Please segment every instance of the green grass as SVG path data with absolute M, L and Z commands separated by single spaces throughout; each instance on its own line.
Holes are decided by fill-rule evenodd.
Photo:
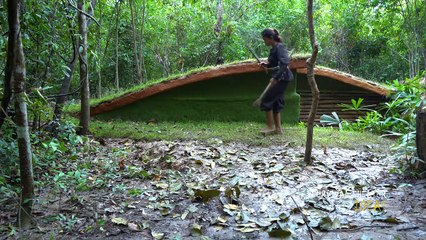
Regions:
M 112 122 L 94 121 L 91 124 L 91 131 L 96 137 L 105 138 L 130 138 L 138 140 L 194 140 L 206 142 L 221 140 L 225 143 L 234 142 L 239 142 L 251 145 L 269 146 L 272 145 L 283 145 L 289 143 L 291 147 L 299 147 L 304 146 L 306 137 L 306 128 L 301 125 L 284 125 L 284 135 L 263 136 L 258 132 L 264 124 L 253 122 L 163 122 L 159 123 L 123 122 L 110 121 Z M 355 149 L 362 148 L 366 146 L 372 146 L 378 151 L 387 149 L 392 144 L 390 140 L 384 139 L 377 135 L 365 132 L 340 131 L 329 127 L 316 127 L 314 131 L 314 147 L 340 147 L 348 149 Z
M 107 95 L 101 98 L 95 99 L 90 99 L 90 105 L 95 106 L 103 102 L 110 101 L 119 97 L 145 89 L 159 83 L 185 76 L 212 69 L 229 65 L 247 62 L 252 62 L 257 60 L 253 59 L 247 59 L 245 60 L 241 60 L 227 63 L 223 65 L 217 66 L 208 66 L 197 68 L 195 68 L 183 73 L 179 73 L 171 75 L 165 78 L 156 79 L 152 80 L 136 85 L 133 87 L 128 89 L 124 89 L 115 93 Z M 80 104 L 69 104 L 64 107 L 64 112 L 74 113 L 80 110 Z M 297 53 L 293 54 L 292 59 L 304 59 L 310 57 L 310 54 L 304 53 Z
M 135 92 L 145 89 L 156 84 L 174 79 L 184 76 L 189 75 L 203 71 L 214 68 L 212 67 L 214 66 L 209 66 L 205 67 L 197 68 L 184 73 L 182 73 L 171 75 L 166 78 L 163 78 L 151 80 L 134 86 L 128 89 L 124 89 L 115 93 L 96 99 L 91 99 L 90 101 L 90 105 L 93 106 L 100 104 L 100 103 L 110 101 L 116 98 Z M 71 104 L 64 107 L 64 111 L 72 113 L 80 110 L 80 105 L 78 104 Z
M 158 122 L 195 122 L 212 121 L 227 122 L 234 121 L 263 122 L 264 114 L 259 109 L 252 106 L 253 101 L 257 98 L 266 85 L 267 77 L 263 72 L 258 73 L 249 73 L 219 78 L 212 81 L 202 81 L 166 91 L 150 97 L 95 116 L 94 119 L 105 121 L 118 121 L 118 119 L 125 121 L 138 121 L 145 122 L 154 119 Z M 286 91 L 285 98 L 286 104 L 282 120 L 287 123 L 297 124 L 300 114 L 299 108 L 300 102 L 300 96 L 294 92 L 297 90 L 295 81 L 289 84 Z

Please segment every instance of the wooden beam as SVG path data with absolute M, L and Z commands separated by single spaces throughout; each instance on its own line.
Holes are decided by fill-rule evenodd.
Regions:
M 315 75 L 330 78 L 344 83 L 364 89 L 373 92 L 382 96 L 387 96 L 389 93 L 389 89 L 387 89 L 373 82 L 362 79 L 349 74 L 340 72 L 335 70 L 324 68 L 315 68 L 314 73 L 315 71 Z M 307 69 L 305 68 L 298 68 L 296 73 L 303 74 L 307 74 Z

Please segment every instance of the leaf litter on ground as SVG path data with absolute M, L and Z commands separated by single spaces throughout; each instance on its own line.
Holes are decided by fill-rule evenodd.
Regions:
M 108 178 L 102 175 L 89 175 L 88 179 L 105 181 L 104 187 L 77 192 L 78 199 L 85 199 L 83 205 L 70 202 L 60 202 L 61 206 L 35 205 L 35 211 L 39 213 L 38 219 L 46 219 L 68 209 L 64 214 L 68 220 L 74 214 L 83 224 L 75 224 L 63 233 L 81 238 L 98 238 L 123 234 L 123 238 L 142 236 L 154 239 L 172 239 L 179 236 L 185 239 L 232 239 L 309 238 L 302 211 L 310 227 L 315 228 L 316 235 L 328 238 L 342 238 L 349 236 L 370 236 L 374 238 L 391 234 L 412 240 L 425 235 L 424 218 L 425 212 L 425 181 L 417 180 L 398 188 L 406 180 L 388 173 L 390 169 L 397 167 L 398 163 L 389 156 L 365 150 L 355 150 L 328 148 L 326 154 L 320 149 L 314 149 L 313 154 L 316 158 L 313 166 L 303 165 L 303 148 L 259 147 L 236 143 L 224 144 L 218 140 L 209 144 L 195 141 L 156 141 L 152 142 L 106 139 L 106 146 L 97 154 L 109 156 L 111 149 L 124 149 L 115 166 L 111 158 L 111 167 L 104 170 L 103 174 L 111 174 Z M 49 225 L 52 221 L 41 220 L 36 223 L 39 228 L 60 231 L 60 221 L 53 220 L 54 225 Z M 46 190 L 38 196 L 41 200 L 53 197 L 55 192 Z M 408 231 L 397 230 L 397 226 L 409 223 L 416 227 Z M 302 212 L 295 205 L 290 196 L 294 198 Z M 356 232 L 346 232 L 358 228 L 363 230 Z M 381 207 L 373 206 L 378 201 Z

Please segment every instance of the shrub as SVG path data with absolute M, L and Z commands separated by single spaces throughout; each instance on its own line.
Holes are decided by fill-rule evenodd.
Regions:
M 423 74 L 412 79 L 407 79 L 402 82 L 395 80 L 390 84 L 394 90 L 389 96 L 389 101 L 380 105 L 378 110 L 368 109 L 362 106 L 361 107 L 362 99 L 352 100 L 352 105 L 340 105 L 345 110 L 366 110 L 365 116 L 360 116 L 355 122 L 349 122 L 342 119 L 334 112 L 330 115 L 323 115 L 320 120 L 322 124 L 339 126 L 339 130 L 347 130 L 368 131 L 380 134 L 386 137 L 393 137 L 398 138 L 398 143 L 393 148 L 397 152 L 399 156 L 404 156 L 408 163 L 411 164 L 417 160 L 416 153 L 415 135 L 416 131 L 416 112 L 422 101 L 421 96 L 426 90 L 420 83 Z

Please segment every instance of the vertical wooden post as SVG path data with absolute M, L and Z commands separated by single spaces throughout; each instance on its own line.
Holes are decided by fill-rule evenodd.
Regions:
M 315 35 L 313 17 L 313 0 L 308 0 L 308 9 L 307 13 L 308 17 L 308 23 L 310 40 L 312 48 L 312 56 L 308 59 L 307 64 L 307 77 L 311 90 L 313 96 L 312 101 L 311 108 L 308 119 L 306 146 L 305 151 L 304 161 L 308 164 L 312 164 L 312 157 L 311 159 L 313 140 L 313 133 L 314 123 L 319 102 L 319 91 L 315 80 L 314 71 L 315 63 L 317 58 L 318 50 L 318 46 L 316 42 Z

